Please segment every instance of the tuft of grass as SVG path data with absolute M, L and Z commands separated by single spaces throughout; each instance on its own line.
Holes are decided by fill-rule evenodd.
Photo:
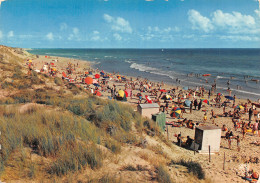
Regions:
M 125 171 L 146 171 L 149 170 L 141 165 L 137 165 L 137 167 L 135 167 L 132 165 L 127 165 L 123 167 L 122 170 Z
M 107 140 L 105 143 L 105 147 L 109 149 L 114 153 L 116 154 L 120 153 L 121 149 L 121 144 L 116 141 L 111 139 L 112 140 Z
M 190 161 L 192 160 L 186 161 L 182 159 L 179 161 L 174 161 L 172 160 L 170 164 L 171 165 L 178 164 L 176 165 L 181 165 L 187 167 L 188 171 L 193 174 L 199 179 L 205 179 L 205 173 L 201 166 L 198 162 Z
M 61 78 L 57 77 L 55 77 L 54 80 L 55 84 L 57 84 L 59 86 L 63 85 L 63 82 Z
M 104 175 L 104 176 L 98 179 L 92 179 L 87 182 L 88 183 L 121 183 L 122 182 L 121 179 L 116 179 L 116 178 L 109 175 Z
M 90 148 L 85 148 L 81 146 L 76 145 L 72 148 L 74 149 L 68 149 L 70 150 L 64 148 L 64 151 L 66 151 L 66 152 L 62 152 L 61 155 L 58 160 L 56 160 L 50 168 L 49 171 L 50 174 L 55 174 L 58 176 L 64 175 L 70 172 L 74 172 L 82 169 L 87 166 L 91 166 L 91 169 L 95 169 L 101 167 L 102 163 L 102 155 L 101 151 L 97 149 L 94 145 L 89 147 Z
M 161 165 L 157 167 L 157 173 L 158 171 L 157 175 L 157 179 L 159 183 L 172 183 L 172 181 L 170 175 L 164 166 Z

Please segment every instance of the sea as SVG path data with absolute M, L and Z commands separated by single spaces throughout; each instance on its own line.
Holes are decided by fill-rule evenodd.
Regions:
M 79 59 L 89 61 L 93 63 L 93 68 L 97 68 L 109 72 L 115 72 L 124 75 L 146 78 L 158 82 L 162 82 L 179 86 L 180 87 L 188 87 L 192 89 L 199 87 L 203 87 L 208 90 L 211 88 L 212 84 L 216 83 L 217 91 L 227 96 L 229 88 L 232 91 L 231 96 L 235 95 L 239 98 L 250 99 L 254 101 L 260 99 L 260 49 L 254 49 L 32 49 L 28 51 L 33 54 L 53 56 L 68 57 L 72 59 Z M 210 74 L 210 76 L 202 76 L 205 74 Z

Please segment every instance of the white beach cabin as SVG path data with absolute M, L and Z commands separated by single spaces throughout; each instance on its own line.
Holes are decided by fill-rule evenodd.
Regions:
M 154 104 L 140 104 L 137 106 L 137 110 L 141 115 L 149 118 L 150 119 L 152 118 L 152 114 L 155 114 L 159 112 L 159 108 L 160 108 L 158 104 L 156 103 L 152 103 Z
M 197 127 L 195 130 L 195 143 L 199 145 L 198 149 L 199 153 L 209 153 L 209 145 L 210 147 L 210 153 L 215 153 L 219 152 L 220 148 L 221 134 L 221 128 L 220 128 L 216 126 L 200 126 L 202 127 Z

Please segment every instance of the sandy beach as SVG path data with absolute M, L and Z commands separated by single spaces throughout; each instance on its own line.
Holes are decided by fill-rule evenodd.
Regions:
M 251 124 L 249 124 L 245 138 L 243 138 L 242 129 L 242 121 L 248 126 L 249 120 L 248 108 L 250 109 L 255 101 L 249 101 L 245 99 L 236 99 L 234 104 L 233 100 L 226 104 L 225 110 L 227 117 L 223 116 L 223 107 L 216 106 L 216 101 L 217 93 L 212 93 L 208 97 L 208 91 L 204 92 L 203 96 L 197 96 L 201 90 L 199 88 L 196 94 L 191 90 L 185 90 L 179 86 L 167 85 L 163 83 L 156 83 L 148 81 L 143 78 L 137 78 L 125 76 L 126 80 L 122 80 L 116 73 L 104 73 L 104 75 L 109 75 L 109 79 L 105 80 L 105 84 L 101 84 L 102 77 L 98 80 L 96 74 L 100 75 L 101 70 L 93 69 L 90 62 L 61 57 L 45 56 L 40 56 L 37 58 L 33 57 L 24 62 L 25 68 L 32 64 L 32 69 L 49 75 L 52 67 L 54 72 L 53 77 L 57 77 L 66 79 L 64 73 L 66 74 L 67 80 L 76 85 L 81 86 L 94 93 L 100 93 L 103 99 L 111 100 L 111 89 L 116 88 L 116 96 L 120 89 L 124 90 L 128 88 L 132 89 L 132 96 L 127 98 L 127 102 L 136 109 L 139 101 L 138 93 L 142 93 L 143 98 L 140 103 L 147 103 L 145 96 L 149 96 L 153 102 L 160 104 L 162 110 L 167 107 L 165 101 L 161 97 L 166 94 L 171 96 L 173 100 L 167 100 L 169 108 L 166 114 L 166 121 L 178 124 L 185 119 L 192 120 L 192 122 L 201 126 L 210 125 L 217 126 L 221 128 L 225 125 L 227 129 L 231 130 L 234 136 L 230 139 L 231 145 L 229 149 L 229 144 L 226 138 L 221 138 L 221 147 L 219 153 L 212 155 L 210 163 L 208 155 L 199 154 L 181 147 L 183 152 L 189 154 L 191 159 L 199 161 L 206 172 L 206 176 L 214 182 L 246 182 L 242 178 L 245 173 L 245 165 L 249 171 L 253 170 L 260 173 L 259 159 L 260 155 L 260 134 L 252 133 L 252 125 L 258 120 L 257 115 L 260 111 L 259 108 L 254 108 L 254 113 Z M 171 126 L 173 125 L 168 125 L 168 139 L 174 143 L 177 143 L 176 135 L 181 134 L 185 142 L 187 135 L 194 139 L 195 129 L 187 128 L 185 123 L 176 127 Z M 193 101 L 197 98 L 198 102 L 201 98 L 207 99 L 209 104 L 203 102 L 200 110 L 194 110 L 183 106 L 183 101 L 188 100 Z M 233 116 L 236 106 L 241 105 L 245 107 L 246 103 L 247 109 L 242 108 L 238 112 L 239 119 L 238 128 L 235 130 L 233 121 L 238 118 L 229 117 L 230 113 Z M 171 110 L 173 106 L 177 106 L 183 108 L 180 118 L 174 118 L 170 116 Z M 93 78 L 101 87 L 97 87 L 92 84 L 88 86 L 82 82 L 87 76 Z M 237 140 L 238 135 L 240 139 L 240 151 L 238 151 Z M 221 99 L 221 104 L 226 101 L 225 97 L 219 94 Z M 69 64 L 73 73 L 67 73 Z M 227 131 L 222 131 L 222 136 L 224 137 Z M 224 158 L 225 154 L 225 169 L 223 168 Z M 159 91 L 165 89 L 165 93 Z M 182 106 L 177 103 L 179 101 Z M 167 132 L 164 133 L 167 137 Z

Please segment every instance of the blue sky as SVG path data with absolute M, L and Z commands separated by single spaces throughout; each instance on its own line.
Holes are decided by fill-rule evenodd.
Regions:
M 0 11 L 0 44 L 16 47 L 35 48 L 260 48 L 260 9 L 258 0 L 0 0 L 1 4 Z

